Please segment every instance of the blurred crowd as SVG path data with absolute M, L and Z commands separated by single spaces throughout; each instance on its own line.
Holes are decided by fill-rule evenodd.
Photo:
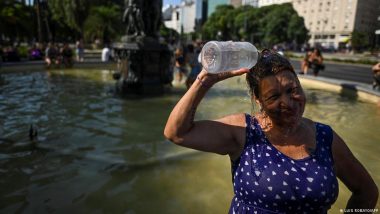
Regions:
M 82 40 L 78 40 L 75 44 L 63 43 L 56 43 L 52 42 L 46 43 L 35 43 L 31 45 L 19 45 L 21 44 L 3 46 L 3 48 L 0 44 L 0 62 L 17 62 L 26 60 L 33 61 L 44 61 L 49 69 L 51 66 L 58 67 L 62 65 L 65 67 L 72 67 L 75 62 L 84 62 L 84 57 L 85 49 L 84 44 Z M 102 50 L 101 61 L 107 61 L 112 60 L 112 52 L 107 43 Z M 93 45 L 95 45 L 97 50 L 101 46 L 98 41 L 95 41 Z

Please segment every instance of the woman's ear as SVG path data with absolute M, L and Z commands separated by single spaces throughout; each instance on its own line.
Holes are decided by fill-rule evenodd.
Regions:
M 254 100 L 257 106 L 259 106 L 259 110 L 262 111 L 262 106 L 260 101 L 258 100 L 260 99 L 254 98 Z

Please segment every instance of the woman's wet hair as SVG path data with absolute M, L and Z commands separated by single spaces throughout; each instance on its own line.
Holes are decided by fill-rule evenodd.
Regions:
M 246 80 L 249 87 L 249 91 L 251 96 L 258 98 L 260 93 L 259 88 L 259 84 L 262 79 L 268 76 L 276 75 L 278 73 L 282 71 L 287 70 L 291 72 L 296 76 L 294 69 L 290 63 L 285 57 L 274 51 L 268 49 L 264 49 L 260 54 L 257 64 L 252 68 L 251 68 L 249 72 L 246 76 Z

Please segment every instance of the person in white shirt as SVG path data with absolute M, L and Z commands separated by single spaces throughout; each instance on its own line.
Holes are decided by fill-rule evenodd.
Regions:
M 111 52 L 111 51 L 108 46 L 107 44 L 103 49 L 102 51 L 102 55 L 101 58 L 102 62 L 106 62 L 110 60 Z

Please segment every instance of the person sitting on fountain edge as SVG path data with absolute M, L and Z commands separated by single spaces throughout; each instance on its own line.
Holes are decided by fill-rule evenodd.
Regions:
M 354 156 L 342 138 L 328 125 L 303 117 L 306 102 L 306 98 L 302 87 L 293 67 L 287 59 L 273 51 L 265 49 L 260 54 L 257 64 L 251 70 L 243 69 L 213 74 L 202 70 L 194 83 L 176 105 L 169 116 L 164 132 L 166 138 L 178 145 L 202 151 L 228 155 L 231 161 L 234 193 L 229 212 L 234 213 L 326 213 L 338 197 L 338 177 L 348 188 L 352 193 L 346 208 L 357 208 L 370 209 L 376 206 L 378 195 L 378 188 L 369 174 L 363 166 Z M 214 120 L 194 121 L 197 106 L 210 88 L 216 83 L 231 77 L 246 74 L 246 79 L 248 84 L 252 102 L 259 106 L 259 110 L 252 115 L 244 113 L 233 114 Z

